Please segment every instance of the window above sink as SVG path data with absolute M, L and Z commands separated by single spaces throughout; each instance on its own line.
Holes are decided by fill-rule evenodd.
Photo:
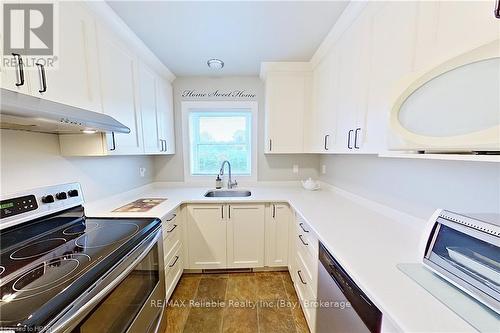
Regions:
M 258 106 L 257 102 L 247 101 L 219 101 L 189 102 L 182 102 L 183 147 L 184 155 L 184 173 L 186 181 L 197 182 L 215 181 L 215 177 L 219 172 L 222 162 L 227 159 L 231 164 L 233 179 L 248 181 L 257 181 L 257 134 Z

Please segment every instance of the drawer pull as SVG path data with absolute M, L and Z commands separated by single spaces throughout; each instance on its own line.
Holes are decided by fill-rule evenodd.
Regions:
M 305 229 L 303 225 L 305 224 L 303 223 L 299 223 L 299 225 L 301 228 L 305 233 L 309 233 L 309 231 Z
M 169 265 L 169 267 L 173 267 L 177 262 L 179 258 L 179 256 L 175 256 L 175 259 L 172 264 Z
M 176 224 L 175 223 L 171 229 L 166 231 L 167 233 L 171 233 L 178 225 Z
M 171 221 L 176 218 L 176 214 L 173 214 L 171 218 L 166 220 L 167 222 L 170 221 Z
M 302 284 L 306 285 L 307 284 L 303 279 L 300 273 L 302 272 L 299 270 L 298 269 L 297 273 L 300 280 Z
M 310 245 L 303 240 L 302 235 L 300 235 L 298 236 L 302 243 L 306 246 Z

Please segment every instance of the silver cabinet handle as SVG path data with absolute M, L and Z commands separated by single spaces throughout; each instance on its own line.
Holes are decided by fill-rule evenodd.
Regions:
M 231 219 L 231 207 L 232 206 L 228 205 L 228 219 Z
M 224 219 L 224 207 L 222 204 L 221 209 L 221 218 Z
M 272 139 L 269 139 L 269 151 L 272 151 Z
M 348 149 L 353 149 L 353 147 L 351 145 L 351 135 L 354 131 L 352 129 L 348 131 L 348 140 L 347 145 Z
M 171 218 L 166 220 L 167 222 L 170 221 L 171 221 L 176 218 L 176 214 L 175 213 L 171 215 L 173 216 Z
M 169 264 L 169 267 L 173 267 L 177 262 L 179 258 L 179 256 L 175 256 L 175 259 L 172 264 Z
M 37 66 L 39 70 L 40 87 L 39 92 L 39 93 L 43 93 L 47 91 L 47 85 L 46 80 L 45 69 L 43 65 L 38 63 L 36 63 Z
M 176 224 L 175 223 L 171 229 L 166 231 L 168 233 L 169 233 L 173 232 L 174 228 L 175 230 L 178 225 Z
M 301 228 L 305 233 L 309 233 L 309 231 L 305 229 L 303 225 L 305 224 L 303 223 L 299 223 L 299 225 Z
M 355 149 L 359 149 L 360 147 L 358 145 L 358 134 L 361 129 L 362 128 L 356 128 L 355 132 L 354 147 Z
M 273 204 L 272 216 L 273 220 L 276 216 L 276 206 L 277 205 Z
M 325 135 L 324 138 L 324 150 L 329 150 L 328 145 L 328 140 L 330 135 Z
M 498 19 L 500 19 L 500 0 L 497 0 L 495 10 L 495 17 Z
M 302 235 L 300 235 L 298 236 L 302 243 L 306 246 L 310 245 L 303 240 Z
M 301 273 L 301 270 L 299 270 L 298 269 L 297 274 L 302 284 L 306 285 L 307 284 L 303 279 L 300 273 Z
M 12 54 L 16 59 L 17 57 L 18 73 L 19 77 L 17 78 L 18 80 L 15 85 L 19 87 L 19 86 L 23 86 L 25 82 L 24 77 L 24 66 L 23 61 L 21 55 L 16 53 L 12 53 Z

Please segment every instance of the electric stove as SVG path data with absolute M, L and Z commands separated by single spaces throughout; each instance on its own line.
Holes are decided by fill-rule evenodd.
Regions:
M 154 218 L 92 218 L 85 216 L 80 188 L 78 184 L 67 184 L 43 189 L 30 194 L 23 194 L 1 200 L 0 233 L 0 332 L 10 330 L 31 332 L 48 331 L 69 306 L 96 285 L 103 276 L 110 273 L 115 265 L 125 257 L 154 232 L 161 232 L 161 220 Z

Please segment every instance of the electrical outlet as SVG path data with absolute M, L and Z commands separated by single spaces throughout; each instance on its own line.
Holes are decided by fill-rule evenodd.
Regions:
M 298 174 L 299 172 L 299 166 L 295 164 L 294 166 L 293 164 L 293 172 L 294 174 Z
M 326 174 L 326 165 L 322 165 L 321 169 L 321 173 L 324 174 Z
M 146 168 L 142 167 L 139 168 L 140 177 L 145 177 Z

